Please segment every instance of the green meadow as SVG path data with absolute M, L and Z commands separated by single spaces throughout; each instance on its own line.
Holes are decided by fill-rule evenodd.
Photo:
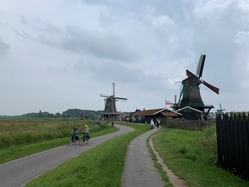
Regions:
M 166 124 L 161 124 L 161 130 L 152 137 L 155 148 L 159 153 L 165 163 L 177 176 L 186 181 L 186 184 L 190 187 L 245 187 L 249 186 L 249 182 L 242 179 L 220 168 L 216 165 L 217 159 L 216 134 L 215 124 L 212 124 L 202 129 L 196 130 L 185 130 L 174 128 L 168 128 Z M 134 138 L 147 131 L 150 130 L 149 125 L 145 125 L 117 122 L 120 124 L 132 127 L 136 130 L 126 134 L 109 140 L 98 146 L 76 157 L 69 160 L 31 181 L 26 186 L 86 186 L 105 187 L 103 186 L 113 187 L 122 186 L 122 174 L 124 166 L 126 153 L 129 144 Z M 81 131 L 86 123 L 90 128 L 92 138 L 93 137 L 116 131 L 117 129 L 111 127 L 110 123 L 106 123 L 101 125 L 92 123 L 88 120 L 68 119 L 0 119 L 0 157 L 2 163 L 37 152 L 58 146 L 66 144 L 73 126 L 77 125 Z M 149 148 L 156 167 L 164 180 L 166 186 L 172 186 L 166 174 L 158 163 L 154 154 Z
M 18 119 L 0 119 L 0 164 L 6 162 L 38 152 L 59 146 L 67 144 L 68 139 L 71 135 L 71 131 L 76 124 L 80 132 L 83 129 L 85 125 L 88 125 L 91 133 L 91 137 L 94 137 L 113 132 L 119 130 L 116 128 L 111 128 L 110 123 L 104 123 L 100 125 L 93 123 L 91 123 L 89 119 L 85 119 L 81 120 L 77 119 L 51 119 L 22 118 Z
M 172 172 L 180 178 L 186 181 L 187 186 L 192 187 L 249 187 L 249 181 L 244 180 L 217 166 L 217 155 L 216 132 L 216 127 L 214 123 L 200 130 L 185 130 L 174 128 L 167 128 L 166 125 L 162 127 L 161 131 L 155 134 L 152 138 L 155 148 L 160 155 L 166 165 L 170 168 Z

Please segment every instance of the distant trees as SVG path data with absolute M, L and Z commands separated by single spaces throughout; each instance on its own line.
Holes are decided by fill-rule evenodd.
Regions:
M 104 112 L 102 111 L 87 110 L 75 109 L 69 109 L 67 110 L 62 112 L 62 114 L 61 114 L 58 112 L 54 114 L 52 113 L 46 112 L 42 112 L 40 109 L 38 113 L 28 113 L 21 116 L 21 117 L 38 118 L 88 118 L 93 118 L 97 115 L 100 115 Z
M 61 115 L 58 111 L 55 115 L 56 118 L 60 118 L 61 116 Z
M 88 117 L 89 118 L 93 118 L 97 115 L 102 114 L 103 111 L 99 112 L 101 111 L 88 110 L 74 109 L 68 109 L 68 110 L 63 112 L 62 115 L 62 117 L 80 118 L 84 118 Z

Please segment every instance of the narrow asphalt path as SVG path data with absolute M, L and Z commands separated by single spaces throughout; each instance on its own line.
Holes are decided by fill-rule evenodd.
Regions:
M 110 139 L 117 136 L 133 131 L 134 129 L 129 127 L 118 125 L 114 125 L 120 129 L 120 130 L 114 133 L 97 137 L 95 138 L 91 138 L 89 143 L 81 146 L 77 145 L 72 145 L 70 146 L 66 145 L 45 151 L 35 154 L 0 165 L 0 187 L 12 187 L 23 186 L 28 183 L 32 179 L 37 177 L 47 171 L 57 166 L 65 161 L 82 153 Z
M 146 144 L 146 141 L 148 137 L 160 129 L 155 128 L 141 135 L 136 138 L 130 143 L 125 161 L 125 166 L 123 174 L 123 187 L 152 187 L 150 186 L 162 187 L 164 186 L 164 182 L 160 176 L 160 175 L 157 170 L 154 166 L 154 163 L 152 159 L 149 154 L 148 148 Z

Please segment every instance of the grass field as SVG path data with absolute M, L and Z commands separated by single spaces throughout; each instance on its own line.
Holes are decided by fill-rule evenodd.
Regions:
M 115 128 L 112 128 L 109 123 L 105 123 L 101 125 L 90 123 L 90 120 L 66 119 L 28 119 L 25 118 L 21 119 L 0 119 L 0 164 L 6 162 L 25 156 L 38 152 L 59 146 L 67 143 L 68 139 L 71 135 L 71 131 L 76 124 L 79 129 L 79 133 L 83 129 L 86 124 L 89 126 L 90 130 L 91 137 L 95 137 L 101 135 L 113 132 L 119 130 Z
M 215 123 L 214 125 L 207 127 L 201 131 L 193 130 L 186 130 L 167 128 L 163 126 L 160 132 L 153 136 L 153 141 L 156 149 L 160 155 L 163 159 L 165 163 L 177 176 L 186 181 L 189 187 L 249 187 L 249 182 L 238 177 L 216 166 L 217 158 L 216 136 L 215 129 Z
M 216 166 L 217 158 L 217 154 L 215 126 L 211 125 L 202 130 L 185 130 L 169 128 L 163 125 L 161 130 L 153 136 L 154 146 L 166 164 L 177 176 L 186 181 L 188 187 L 249 187 L 249 182 L 239 178 Z M 131 140 L 148 130 L 148 126 L 135 124 L 123 123 L 119 123 L 133 127 L 136 131 L 117 137 L 102 144 L 68 161 L 30 182 L 27 186 L 91 186 L 100 187 L 105 186 L 114 187 L 121 186 L 122 182 L 122 175 L 127 148 Z M 11 143 L 1 144 L 0 155 L 1 163 L 23 156 L 61 145 L 66 144 L 67 140 L 74 125 L 78 125 L 82 129 L 85 124 L 89 125 L 92 137 L 112 132 L 116 129 L 111 127 L 110 124 L 101 125 L 91 124 L 89 120 L 63 119 L 53 120 L 25 119 L 4 120 L 0 119 L 0 140 L 3 137 L 9 137 Z M 171 186 L 166 175 L 155 161 L 155 165 L 160 171 L 167 186 Z M 64 136 L 57 135 L 47 136 L 52 131 L 58 131 Z M 39 135 L 44 139 L 29 138 L 37 135 L 42 132 L 46 135 Z M 21 136 L 18 138 L 12 138 L 16 135 Z M 24 141 L 13 141 L 21 139 Z M 25 140 L 26 136 L 30 141 Z M 154 160 L 153 153 L 151 153 Z

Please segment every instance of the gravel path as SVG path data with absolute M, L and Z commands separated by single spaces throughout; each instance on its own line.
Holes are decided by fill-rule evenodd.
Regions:
M 158 130 L 159 129 L 155 128 L 139 136 L 132 141 L 129 146 L 127 154 L 126 159 L 125 167 L 123 175 L 123 187 L 150 187 L 154 186 L 159 187 L 163 187 L 165 182 L 161 179 L 160 175 L 154 166 L 154 163 L 151 157 L 150 157 L 146 143 L 147 138 Z

